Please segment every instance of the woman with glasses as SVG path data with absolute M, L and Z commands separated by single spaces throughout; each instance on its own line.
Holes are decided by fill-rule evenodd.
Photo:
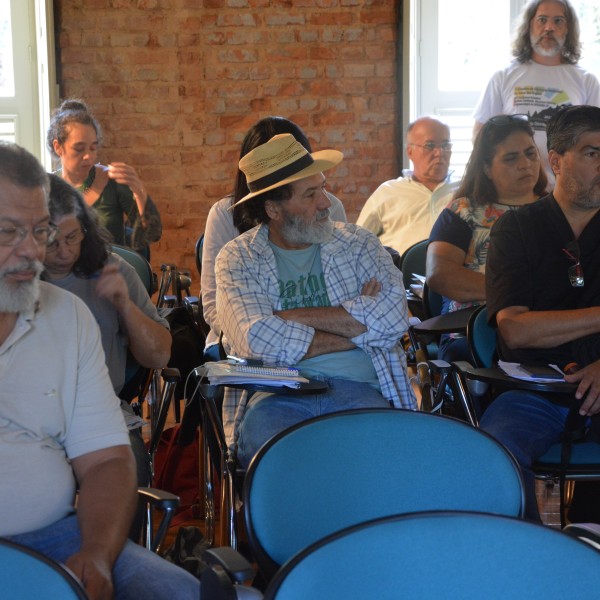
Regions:
M 50 218 L 58 233 L 47 243 L 43 279 L 75 294 L 85 302 L 98 322 L 108 370 L 116 395 L 120 394 L 126 382 L 127 357 L 129 351 L 139 365 L 150 368 L 163 368 L 170 358 L 171 338 L 167 322 L 159 316 L 145 288 L 133 267 L 110 251 L 109 233 L 98 224 L 97 217 L 87 205 L 79 192 L 57 175 L 50 175 L 51 185 L 49 199 Z M 122 400 L 121 405 L 130 429 L 130 439 L 138 470 L 138 485 L 149 486 L 150 478 L 149 463 L 141 433 L 141 420 L 137 419 L 128 403 Z
M 148 258 L 149 254 L 148 243 L 160 240 L 162 228 L 159 214 L 136 170 L 124 162 L 114 162 L 106 166 L 96 162 L 102 138 L 100 125 L 84 102 L 80 100 L 70 99 L 64 101 L 53 114 L 47 135 L 47 146 L 50 152 L 60 160 L 61 165 L 58 173 L 82 194 L 87 204 L 96 210 L 101 224 L 110 232 L 113 242 L 120 245 L 128 245 Z
M 547 180 L 534 139 L 534 132 L 524 115 L 502 115 L 488 120 L 478 133 L 463 179 L 450 204 L 440 214 L 431 231 L 427 255 L 427 283 L 431 289 L 444 297 L 443 314 L 485 302 L 485 269 L 491 226 L 505 212 L 535 201 L 546 193 Z M 439 357 L 448 361 L 470 359 L 466 337 L 454 334 L 442 338 Z

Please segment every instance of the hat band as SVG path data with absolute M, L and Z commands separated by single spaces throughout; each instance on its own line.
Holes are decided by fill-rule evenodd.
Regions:
M 280 182 L 313 164 L 314 160 L 310 154 L 306 154 L 294 162 L 279 169 L 263 177 L 247 183 L 250 192 L 254 193 L 267 188 Z

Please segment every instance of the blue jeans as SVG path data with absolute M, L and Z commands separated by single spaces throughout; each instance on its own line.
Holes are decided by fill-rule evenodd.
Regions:
M 157 600 L 171 600 L 175 598 L 183 600 L 198 600 L 200 596 L 200 582 L 192 575 L 155 554 L 128 540 L 117 560 L 113 569 L 113 582 L 116 600 L 138 600 L 142 598 Z M 36 550 L 62 564 L 80 548 L 80 533 L 76 515 L 72 515 L 40 530 L 8 537 L 10 539 Z
M 536 393 L 524 391 L 509 391 L 498 396 L 484 413 L 479 426 L 492 435 L 511 452 L 521 467 L 525 486 L 526 508 L 526 518 L 540 521 L 535 492 L 535 480 L 531 467 L 533 462 L 547 451 L 550 446 L 560 441 L 569 409 L 553 403 Z
M 295 395 L 280 395 L 260 392 L 253 395 L 249 402 L 239 428 L 238 449 L 237 458 L 242 467 L 247 467 L 254 455 L 265 442 L 278 433 L 296 424 L 314 417 L 344 410 L 363 408 L 390 408 L 390 404 L 381 393 L 368 384 L 337 378 L 324 379 L 329 388 L 324 392 L 319 394 Z

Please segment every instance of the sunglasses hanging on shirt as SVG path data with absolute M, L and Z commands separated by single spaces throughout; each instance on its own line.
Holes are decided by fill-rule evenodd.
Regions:
M 583 270 L 580 261 L 580 253 L 578 244 L 575 240 L 567 244 L 566 248 L 561 249 L 570 260 L 576 263 L 568 268 L 568 274 L 571 286 L 574 287 L 584 287 L 584 279 Z

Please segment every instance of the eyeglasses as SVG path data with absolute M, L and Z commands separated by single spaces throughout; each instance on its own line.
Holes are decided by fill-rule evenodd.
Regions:
M 444 152 L 451 152 L 453 144 L 450 142 L 443 142 L 440 144 L 436 144 L 432 142 L 427 142 L 426 144 L 422 144 L 410 143 L 406 144 L 409 146 L 416 146 L 421 148 L 428 153 L 432 153 L 436 148 L 440 148 Z
M 563 16 L 549 17 L 541 15 L 534 19 L 537 25 L 545 26 L 549 22 L 547 21 L 552 21 L 555 27 L 560 28 L 567 26 L 567 19 Z
M 21 227 L 0 227 L 0 246 L 16 246 L 22 242 L 31 233 L 36 244 L 41 245 L 46 245 L 54 240 L 58 230 L 54 224 L 48 224 L 48 225 L 37 227 L 32 230 Z
M 519 121 L 523 121 L 528 122 L 529 118 L 527 114 L 519 114 L 505 115 L 499 115 L 492 117 L 488 119 L 487 123 L 501 126 L 510 124 L 512 122 Z
M 72 246 L 78 244 L 84 239 L 86 231 L 83 227 L 70 233 L 60 240 L 55 240 L 53 239 L 47 243 L 46 251 L 51 253 L 57 250 L 61 242 L 68 246 Z
M 566 248 L 561 249 L 570 260 L 576 263 L 568 268 L 568 274 L 571 286 L 574 287 L 584 287 L 584 279 L 583 270 L 580 261 L 580 252 L 578 244 L 575 240 L 567 244 Z

